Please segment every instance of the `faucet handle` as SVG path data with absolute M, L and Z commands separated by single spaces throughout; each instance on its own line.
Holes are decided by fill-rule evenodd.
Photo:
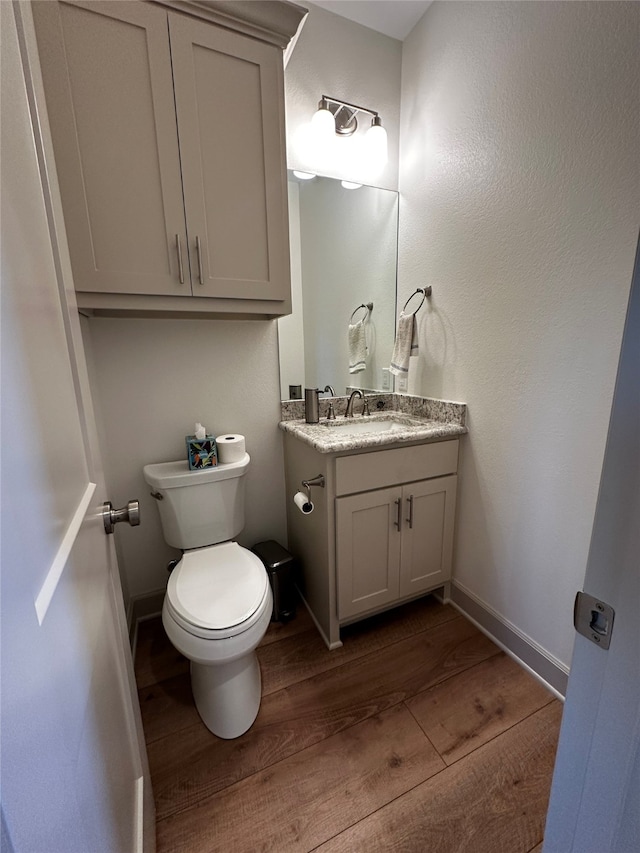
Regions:
M 369 402 L 367 397 L 363 395 L 363 405 L 362 416 L 368 416 L 370 415 Z
M 336 418 L 333 402 L 329 402 L 327 417 L 327 420 L 335 420 Z

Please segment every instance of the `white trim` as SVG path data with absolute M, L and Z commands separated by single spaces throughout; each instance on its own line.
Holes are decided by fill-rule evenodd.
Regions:
M 130 599 L 127 615 L 127 626 L 132 656 L 135 659 L 139 623 L 157 617 L 161 615 L 166 588 L 135 596 Z
M 568 669 L 524 634 L 461 585 L 454 581 L 451 587 L 451 597 L 448 602 L 476 627 L 487 636 L 503 651 L 525 669 L 560 700 L 564 702 Z
M 486 636 L 507 655 L 523 668 L 557 698 L 564 703 L 565 697 L 554 687 L 541 676 L 529 665 L 503 643 L 499 640 L 487 629 L 471 616 L 458 604 L 453 599 L 448 602 L 468 621 L 472 624 Z
M 96 488 L 96 483 L 89 482 L 68 527 L 38 595 L 35 600 L 35 607 L 39 625 L 42 625 L 48 609 L 71 552 Z
M 134 819 L 135 833 L 134 849 L 135 853 L 143 853 L 144 849 L 144 776 L 140 776 L 135 781 L 135 790 L 134 794 L 135 800 L 135 815 Z
M 551 663 L 555 667 L 561 670 L 565 675 L 569 675 L 569 667 L 564 664 L 558 659 L 552 655 L 534 640 L 519 629 L 511 622 L 459 582 L 454 580 L 451 584 L 471 599 L 491 616 L 498 621 L 511 632 Z
M 328 639 L 324 631 L 298 587 L 296 587 L 302 601 L 316 627 L 327 647 L 331 651 L 343 646 L 342 641 L 338 641 L 332 644 Z

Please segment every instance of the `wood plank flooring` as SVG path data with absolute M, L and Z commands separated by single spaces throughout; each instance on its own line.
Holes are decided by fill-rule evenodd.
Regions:
M 191 698 L 188 664 L 168 643 L 159 618 L 140 624 L 135 666 L 157 810 L 158 853 L 259 853 L 347 853 L 391 851 L 406 853 L 535 853 L 541 844 L 562 707 L 556 699 L 452 608 L 427 597 L 343 630 L 343 647 L 329 653 L 303 607 L 288 625 L 272 623 L 258 651 L 263 679 L 263 699 L 256 723 L 243 737 L 230 741 L 218 739 L 202 725 Z

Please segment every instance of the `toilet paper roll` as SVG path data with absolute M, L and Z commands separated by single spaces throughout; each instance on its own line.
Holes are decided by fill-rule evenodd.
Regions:
M 218 459 L 221 464 L 227 464 L 241 461 L 246 453 L 245 442 L 245 436 L 237 434 L 227 434 L 216 437 L 216 442 L 218 454 Z
M 298 509 L 304 514 L 308 514 L 314 511 L 314 504 L 311 502 L 309 502 L 306 494 L 302 492 L 297 492 L 294 497 L 294 502 Z

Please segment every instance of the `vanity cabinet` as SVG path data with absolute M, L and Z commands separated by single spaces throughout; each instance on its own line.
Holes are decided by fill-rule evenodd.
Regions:
M 338 619 L 342 621 L 438 587 L 450 579 L 455 506 L 458 441 L 449 441 L 419 445 L 336 458 L 336 562 Z
M 329 649 L 340 646 L 340 627 L 443 587 L 447 598 L 451 575 L 458 464 L 459 440 L 455 439 L 341 454 L 321 453 L 290 434 L 285 432 L 285 466 L 288 496 L 287 507 L 289 547 L 300 563 L 300 592 Z M 301 481 L 319 475 L 324 476 L 325 488 L 312 488 L 313 514 L 303 516 L 290 498 L 300 489 Z
M 442 585 L 450 580 L 456 487 L 456 476 L 448 476 L 336 499 L 336 564 L 339 620 L 348 619 Z
M 80 308 L 117 312 L 124 310 L 278 316 L 290 310 L 282 50 L 291 34 L 267 41 L 235 31 L 236 21 L 223 15 L 224 26 L 207 19 L 221 6 L 228 12 L 233 3 L 181 3 L 179 11 L 153 2 L 65 2 L 34 2 L 35 23 L 77 297 Z

